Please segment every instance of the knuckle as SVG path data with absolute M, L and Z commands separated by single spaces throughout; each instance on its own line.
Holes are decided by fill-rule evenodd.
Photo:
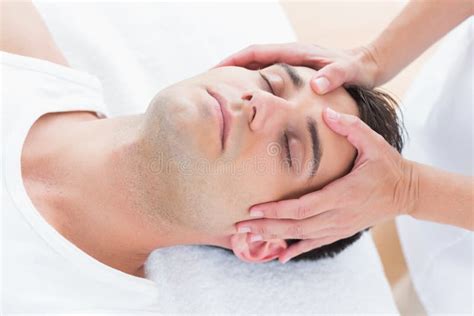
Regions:
M 269 210 L 269 216 L 272 218 L 280 218 L 281 212 L 279 210 L 278 204 L 274 204 L 276 205 L 272 205 Z
M 268 239 L 277 239 L 280 237 L 277 235 L 278 234 L 272 233 L 268 235 Z
M 362 126 L 361 122 L 363 122 L 360 119 L 354 116 L 350 115 L 347 116 L 347 121 L 349 126 L 354 129 L 360 129 Z
M 309 216 L 310 212 L 310 209 L 305 205 L 299 205 L 296 212 L 295 217 L 298 219 L 303 219 Z
M 300 224 L 295 224 L 291 226 L 290 226 L 288 230 L 288 234 L 292 237 L 291 238 L 301 239 L 305 239 L 305 237 L 306 237 L 304 233 L 303 226 Z
M 256 227 L 255 230 L 256 233 L 263 236 L 269 235 L 268 230 L 265 226 L 261 225 L 260 225 Z

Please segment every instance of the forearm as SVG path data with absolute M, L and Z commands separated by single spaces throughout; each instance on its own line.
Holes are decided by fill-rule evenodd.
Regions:
M 1 25 L 0 50 L 15 54 L 37 58 L 68 66 L 68 64 L 64 56 L 56 45 L 50 33 L 41 17 L 34 6 L 30 1 L 9 1 L 1 0 Z
M 375 85 L 380 85 L 386 82 L 396 75 L 404 68 L 420 55 L 433 44 L 443 36 L 467 18 L 473 14 L 473 5 L 471 0 L 453 0 L 425 1 L 416 0 L 410 2 L 382 33 L 368 46 L 370 53 L 377 63 L 378 69 L 375 80 Z
M 411 189 L 416 192 L 412 195 L 415 199 L 414 208 L 408 213 L 414 218 L 462 227 L 470 230 L 474 230 L 473 214 L 473 202 L 474 182 L 472 177 L 465 176 L 444 171 L 422 164 L 412 162 L 413 166 L 413 173 Z

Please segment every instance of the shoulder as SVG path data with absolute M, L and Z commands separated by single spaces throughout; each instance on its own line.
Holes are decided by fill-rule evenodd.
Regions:
M 0 50 L 11 53 L 24 56 L 42 59 L 65 66 L 69 66 L 68 62 L 54 41 L 46 25 L 34 5 L 29 1 L 10 1 L 0 0 L 0 8 L 2 12 L 0 40 Z

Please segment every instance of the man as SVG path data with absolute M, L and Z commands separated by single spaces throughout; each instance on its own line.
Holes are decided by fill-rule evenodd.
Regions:
M 307 84 L 315 70 L 282 64 L 255 71 L 233 67 L 219 68 L 176 84 L 158 93 L 145 114 L 105 119 L 101 115 L 104 110 L 95 78 L 64 67 L 67 63 L 52 41 L 33 7 L 28 4 L 20 5 L 22 14 L 30 14 L 24 29 L 10 25 L 18 6 L 6 4 L 2 28 L 9 40 L 2 42 L 1 49 L 15 54 L 2 54 L 2 71 L 5 80 L 4 111 L 5 116 L 3 150 L 5 154 L 3 220 L 4 226 L 4 272 L 8 311 L 68 311 L 81 308 L 151 309 L 159 302 L 153 284 L 144 278 L 143 264 L 153 249 L 181 244 L 206 244 L 232 249 L 239 258 L 252 262 L 264 262 L 275 259 L 287 246 L 286 240 L 261 241 L 244 229 L 237 233 L 235 223 L 248 219 L 247 210 L 256 203 L 298 196 L 318 188 L 348 172 L 355 157 L 355 149 L 342 137 L 332 132 L 323 122 L 323 113 L 328 105 L 341 112 L 359 115 L 399 150 L 401 141 L 396 115 L 390 106 L 391 99 L 382 94 L 354 88 L 348 90 L 340 89 L 323 97 L 315 96 Z M 324 255 L 339 251 L 347 243 L 325 250 Z M 29 38 L 33 30 L 44 37 Z

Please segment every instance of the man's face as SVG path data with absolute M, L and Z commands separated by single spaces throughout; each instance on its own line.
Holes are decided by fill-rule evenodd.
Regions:
M 313 93 L 309 85 L 309 80 L 316 72 L 310 68 L 289 66 L 277 64 L 258 71 L 235 67 L 218 68 L 178 83 L 160 92 L 155 98 L 147 115 L 159 116 L 160 147 L 163 154 L 160 170 L 168 172 L 168 179 L 176 190 L 173 194 L 173 207 L 179 220 L 195 230 L 215 234 L 232 233 L 236 222 L 248 219 L 248 208 L 254 204 L 298 196 L 321 187 L 332 180 L 345 174 L 350 168 L 356 152 L 346 139 L 332 132 L 322 120 L 322 110 L 328 106 L 340 112 L 358 115 L 356 103 L 342 87 L 322 97 Z

